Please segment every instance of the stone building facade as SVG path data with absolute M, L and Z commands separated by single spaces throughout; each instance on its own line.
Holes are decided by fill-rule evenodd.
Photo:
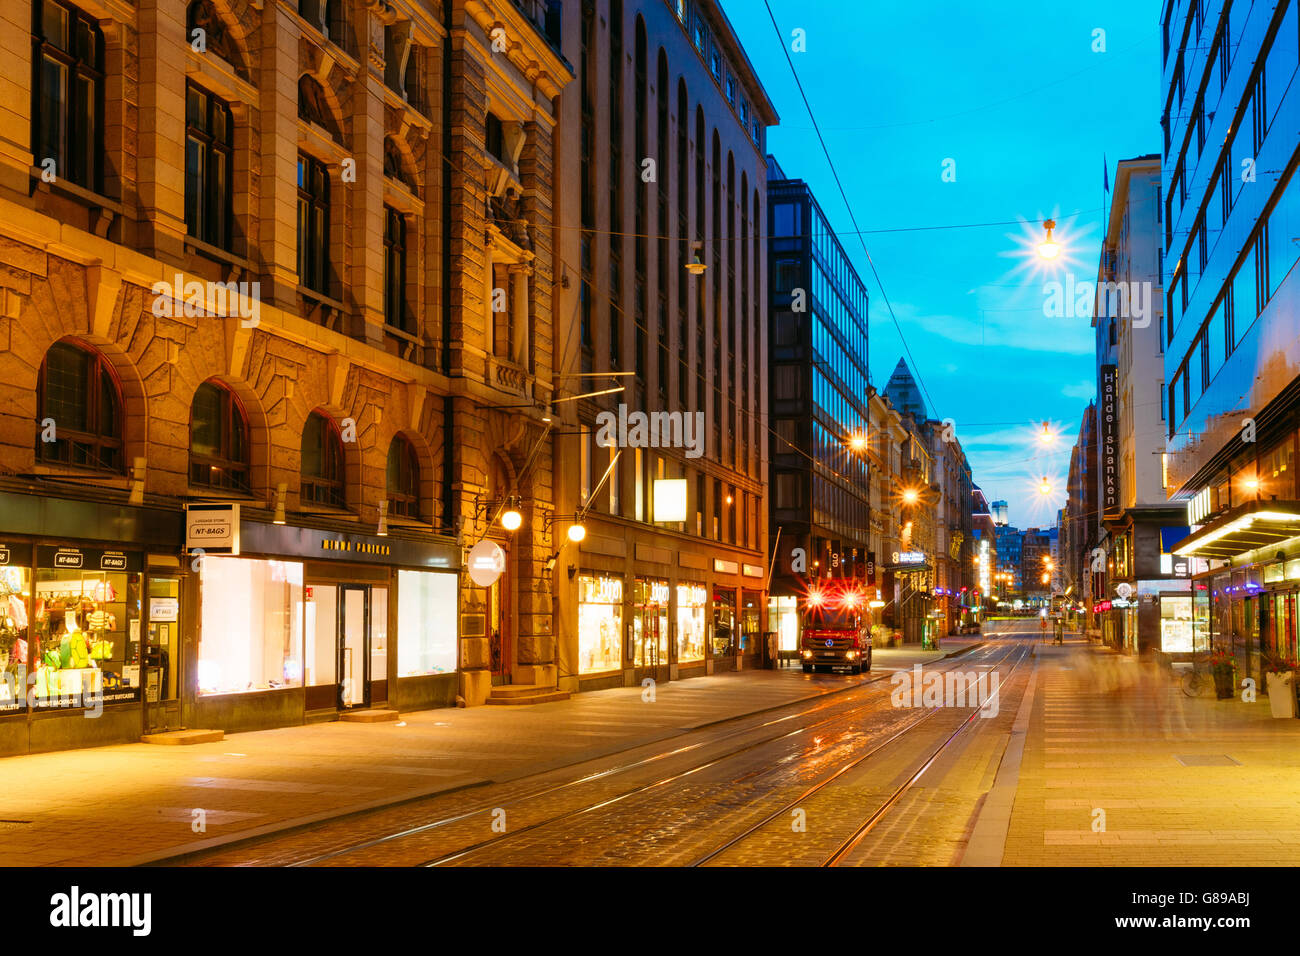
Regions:
M 544 680 L 555 669 L 549 584 L 540 571 L 552 542 L 540 519 L 511 535 L 492 520 L 517 496 L 528 511 L 549 508 L 553 492 L 547 407 L 552 387 L 554 102 L 572 74 L 547 35 L 543 11 L 506 2 L 390 0 L 16 0 L 0 12 L 0 44 L 9 66 L 0 82 L 0 562 L 13 610 L 0 641 L 10 685 L 58 679 L 66 692 L 73 666 L 47 668 L 37 651 L 78 630 L 103 640 L 102 657 L 83 687 L 103 687 L 102 721 L 40 699 L 0 701 L 0 752 L 86 745 L 184 725 L 241 729 L 317 719 L 355 708 L 485 701 L 494 679 Z M 243 540 L 238 553 L 196 554 L 184 511 L 198 504 L 239 506 L 227 519 Z M 466 549 L 488 534 L 501 541 L 509 569 L 492 588 L 477 588 L 462 571 Z M 262 619 L 222 618 L 247 596 L 220 588 L 250 578 Z M 272 619 L 286 636 L 282 650 L 271 647 Z

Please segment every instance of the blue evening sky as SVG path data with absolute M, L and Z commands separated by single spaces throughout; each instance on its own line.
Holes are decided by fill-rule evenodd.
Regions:
M 1007 499 L 1012 525 L 1051 526 L 1064 500 L 1069 457 L 1085 407 L 1096 392 L 1090 317 L 1046 318 L 1044 282 L 1095 281 L 1103 214 L 1103 153 L 1112 185 L 1116 160 L 1159 151 L 1159 4 L 1153 0 L 1094 0 L 1086 4 L 1014 0 L 967 2 L 852 0 L 769 0 L 786 45 L 796 27 L 806 31 L 806 52 L 791 54 L 911 353 L 933 418 L 953 418 L 975 479 L 990 499 Z M 763 0 L 721 0 L 782 120 L 767 142 L 788 175 L 808 180 L 870 292 L 870 377 L 883 390 L 903 348 L 809 120 Z M 1065 261 L 1044 273 L 1030 254 L 1048 216 L 1056 218 Z M 1054 449 L 1044 452 L 1034 435 L 1044 419 L 1063 432 Z M 955 160 L 955 182 L 943 182 L 944 162 Z M 1093 51 L 1097 29 L 1104 30 L 1105 53 Z M 1036 490 L 1044 474 L 1054 487 L 1047 497 Z M 1011 224 L 917 230 L 1011 220 Z

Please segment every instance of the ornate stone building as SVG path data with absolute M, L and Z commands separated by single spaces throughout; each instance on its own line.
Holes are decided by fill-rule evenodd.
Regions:
M 553 462 L 547 417 L 553 383 L 553 152 L 556 98 L 572 74 L 552 43 L 540 5 L 468 0 L 13 0 L 0 13 L 6 70 L 0 81 L 0 606 L 0 753 L 84 745 L 180 726 L 238 729 L 331 718 L 344 711 L 484 702 L 494 678 L 553 683 L 555 655 L 547 559 Z M 463 572 L 466 550 L 487 535 L 500 538 L 508 570 L 489 588 L 477 588 Z M 493 520 L 517 497 L 527 520 L 513 535 Z

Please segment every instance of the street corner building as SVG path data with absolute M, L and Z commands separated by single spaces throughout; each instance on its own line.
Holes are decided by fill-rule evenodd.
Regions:
M 758 666 L 767 648 L 767 474 L 766 131 L 778 118 L 717 0 L 586 0 L 562 5 L 561 49 L 576 77 L 560 98 L 561 142 L 557 167 L 557 373 L 555 459 L 555 549 L 546 564 L 555 589 L 559 690 L 567 692 L 667 681 Z
M 1187 508 L 1181 536 L 1169 545 L 1175 557 L 1192 563 L 1190 620 L 1183 630 L 1186 650 L 1204 651 L 1212 643 L 1236 655 L 1241 676 L 1263 681 L 1268 659 L 1295 660 L 1300 622 L 1300 497 L 1296 475 L 1296 446 L 1300 424 L 1300 231 L 1300 81 L 1300 4 L 1294 0 L 1274 4 L 1212 3 L 1191 9 L 1169 2 L 1164 7 L 1163 130 L 1165 312 L 1162 324 L 1168 457 L 1167 482 L 1170 497 Z
M 553 683 L 558 659 L 547 560 L 556 492 L 549 415 L 557 374 L 555 207 L 557 98 L 573 76 L 559 48 L 560 8 L 539 3 L 324 0 L 12 0 L 0 12 L 0 41 L 7 64 L 0 86 L 0 683 L 0 754 L 118 742 L 183 727 L 234 731 L 487 699 L 495 682 Z M 469 549 L 486 538 L 505 571 L 483 588 L 464 573 Z M 523 526 L 509 533 L 494 518 L 516 500 Z

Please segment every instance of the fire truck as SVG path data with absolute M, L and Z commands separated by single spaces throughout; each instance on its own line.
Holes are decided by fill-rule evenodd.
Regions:
M 870 616 L 866 594 L 851 581 L 840 585 L 823 584 L 812 587 L 801 603 L 802 623 L 801 660 L 804 673 L 810 673 L 821 667 L 850 669 L 853 673 L 860 674 L 871 669 L 872 655 Z

